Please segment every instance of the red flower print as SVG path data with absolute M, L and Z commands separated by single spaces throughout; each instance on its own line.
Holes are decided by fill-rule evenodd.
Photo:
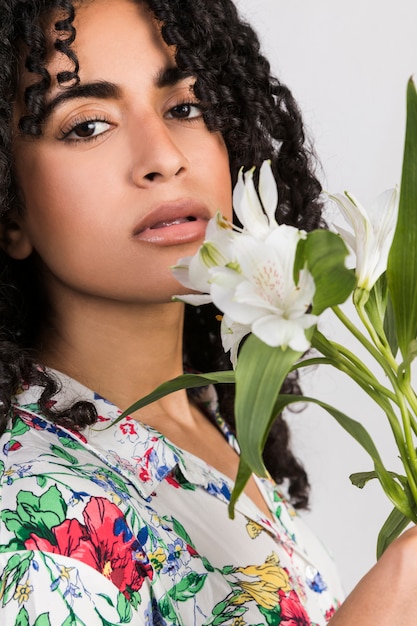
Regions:
M 330 620 L 335 614 L 338 607 L 334 607 L 334 606 L 327 610 L 325 616 L 326 622 L 330 621 Z
M 135 435 L 136 433 L 135 425 L 131 423 L 121 423 L 119 427 L 123 434 L 126 435 Z
M 76 559 L 94 568 L 112 581 L 128 599 L 131 591 L 137 591 L 142 585 L 145 578 L 152 578 L 153 572 L 148 560 L 143 558 L 140 544 L 132 534 L 126 523 L 123 515 L 118 507 L 104 498 L 99 497 L 90 499 L 83 512 L 85 526 L 77 520 L 66 520 L 61 524 L 52 529 L 55 539 L 54 543 L 33 533 L 25 543 L 27 549 L 46 551 L 71 557 Z
M 172 486 L 178 489 L 179 487 L 180 489 L 180 484 L 175 478 L 172 474 L 167 474 L 165 478 L 166 481 Z
M 186 547 L 186 549 L 189 554 L 193 557 L 194 556 L 198 556 L 198 552 L 189 544 L 187 542 Z
M 281 619 L 280 626 L 311 626 L 311 622 L 305 610 L 302 605 L 296 592 L 292 591 L 287 595 L 280 592 Z

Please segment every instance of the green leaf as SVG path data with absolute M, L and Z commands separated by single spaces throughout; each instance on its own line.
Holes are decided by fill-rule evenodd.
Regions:
M 19 611 L 19 612 L 16 618 L 15 625 L 16 626 L 29 626 L 29 615 L 25 607 L 23 606 Z
M 195 549 L 195 546 L 191 538 L 183 526 L 177 519 L 173 518 L 172 517 L 173 528 L 175 533 L 181 538 L 190 546 Z
M 192 572 L 186 576 L 172 588 L 168 591 L 168 595 L 175 601 L 182 602 L 194 597 L 202 588 L 206 580 L 207 574 L 199 574 Z
M 236 390 L 235 409 L 237 437 L 239 442 L 242 462 L 248 466 L 250 470 L 260 476 L 265 476 L 267 473 L 262 458 L 263 447 L 271 425 L 277 413 L 274 408 L 281 386 L 292 366 L 302 354 L 289 349 L 273 348 L 265 344 L 254 335 L 250 335 L 242 347 L 240 352 L 236 369 Z M 243 477 L 247 475 L 247 468 L 242 464 Z
M 331 406 L 314 398 L 303 396 L 296 396 L 283 394 L 278 397 L 275 409 L 277 413 L 281 412 L 286 406 L 296 402 L 311 402 L 320 406 L 336 419 L 336 420 L 365 450 L 372 458 L 374 465 L 375 471 L 384 491 L 393 504 L 406 516 L 411 520 L 417 522 L 417 517 L 412 502 L 403 488 L 400 481 L 395 474 L 386 470 L 378 451 L 372 439 L 367 431 L 362 424 L 353 419 Z
M 414 82 L 410 79 L 407 90 L 407 118 L 403 165 L 398 219 L 395 233 L 388 259 L 387 276 L 394 312 L 399 346 L 404 359 L 407 358 L 410 342 L 417 336 L 417 140 L 417 94 Z
M 373 479 L 377 479 L 378 477 L 375 471 L 369 471 L 365 472 L 359 472 L 351 474 L 349 477 L 353 485 L 360 489 L 364 488 L 369 481 Z
M 232 519 L 234 519 L 234 511 L 237 499 L 243 491 L 252 473 L 251 469 L 244 459 L 241 454 L 239 459 L 239 463 L 238 470 L 231 496 L 228 508 L 229 516 Z
M 352 292 L 356 284 L 355 272 L 346 268 L 345 261 L 348 254 L 348 250 L 342 238 L 338 235 L 332 232 L 324 230 L 315 230 L 308 233 L 307 238 L 298 244 L 295 266 L 296 273 L 306 264 L 314 280 L 316 289 L 313 301 L 312 312 L 318 316 L 327 308 L 335 306 L 344 302 Z M 296 274 L 293 279 L 298 282 Z
M 199 574 L 192 572 L 186 576 L 178 583 L 173 587 L 164 595 L 159 603 L 159 609 L 163 617 L 173 624 L 177 623 L 177 616 L 172 602 L 182 602 L 194 597 L 202 588 L 206 580 L 207 574 Z
M 374 471 L 369 471 L 367 472 L 360 472 L 351 474 L 349 477 L 353 485 L 361 489 L 365 487 L 365 486 L 369 481 L 374 479 L 378 479 L 378 474 Z M 408 484 L 406 476 L 401 475 L 394 472 L 389 472 L 392 477 L 398 480 L 399 483 L 404 487 Z
M 127 599 L 123 593 L 119 592 L 118 596 L 117 605 L 117 610 L 121 623 L 130 623 L 132 616 L 132 609 Z
M 11 434 L 14 436 L 18 437 L 30 430 L 30 428 L 21 418 L 17 417 L 14 422 L 11 430 Z
M 220 371 L 206 374 L 183 374 L 162 384 L 150 393 L 139 400 L 126 409 L 116 420 L 112 422 L 111 427 L 116 423 L 137 410 L 169 394 L 182 389 L 200 387 L 218 383 L 231 383 L 235 382 L 235 375 L 233 371 Z
M 400 535 L 403 530 L 409 525 L 410 521 L 408 517 L 407 517 L 396 508 L 394 508 L 379 532 L 377 544 L 377 559 L 381 558 L 380 557 L 391 542 Z
M 114 607 L 114 604 L 112 600 L 108 595 L 103 593 L 99 593 L 98 596 L 103 598 L 107 603 L 109 606 Z
M 4 522 L 8 530 L 15 533 L 17 538 L 24 541 L 33 533 L 50 541 L 55 544 L 55 537 L 51 529 L 64 521 L 66 514 L 67 506 L 60 492 L 57 487 L 53 485 L 39 497 L 28 491 L 20 491 L 17 496 L 17 508 L 15 512 L 7 510 L 4 514 Z
M 62 445 L 67 448 L 74 450 L 83 450 L 84 446 L 80 443 L 74 440 L 67 437 L 59 437 L 59 440 Z
M 172 602 L 168 594 L 165 594 L 162 598 L 158 604 L 158 607 L 162 617 L 166 619 L 169 623 L 176 624 L 176 613 L 172 605 Z
M 78 463 L 78 459 L 74 456 L 72 455 L 64 449 L 59 446 L 53 444 L 50 446 L 50 450 L 57 456 L 64 459 L 72 465 L 77 465 Z
M 25 575 L 30 565 L 33 555 L 32 551 L 24 551 L 10 557 L 3 571 L 0 588 L 0 597 L 2 601 L 2 607 L 9 601 L 9 596 L 14 594 L 16 586 L 24 575 Z
M 42 488 L 46 486 L 47 482 L 47 478 L 43 475 L 38 475 L 36 479 L 37 484 Z
M 51 624 L 49 618 L 49 613 L 45 612 L 45 613 L 40 614 L 35 621 L 33 625 L 34 626 L 51 626 Z

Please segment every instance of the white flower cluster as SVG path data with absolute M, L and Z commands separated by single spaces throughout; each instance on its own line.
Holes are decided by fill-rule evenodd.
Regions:
M 178 281 L 190 289 L 202 293 L 175 297 L 180 300 L 195 305 L 213 302 L 223 314 L 221 329 L 222 340 L 225 351 L 230 351 L 231 361 L 236 365 L 238 347 L 243 337 L 251 332 L 265 343 L 273 347 L 289 347 L 296 351 L 305 352 L 310 344 L 303 331 L 317 323 L 317 317 L 309 313 L 315 289 L 314 281 L 307 269 L 302 269 L 294 281 L 294 261 L 299 240 L 306 237 L 306 233 L 288 225 L 280 225 L 276 222 L 275 213 L 278 201 L 278 192 L 269 162 L 265 161 L 259 171 L 259 197 L 253 181 L 254 168 L 244 175 L 241 170 L 233 195 L 233 204 L 235 212 L 243 228 L 238 228 L 230 223 L 219 213 L 208 224 L 205 241 L 195 256 L 180 259 L 173 272 Z

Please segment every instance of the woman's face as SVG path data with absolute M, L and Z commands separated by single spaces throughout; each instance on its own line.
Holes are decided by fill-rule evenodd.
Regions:
M 145 9 L 128 0 L 95 0 L 79 7 L 75 24 L 77 32 L 74 48 L 80 63 L 80 85 L 67 88 L 59 87 L 54 80 L 56 72 L 73 68 L 67 58 L 55 52 L 48 66 L 53 82 L 47 101 L 49 110 L 42 137 L 36 138 L 15 134 L 14 154 L 17 179 L 23 193 L 25 209 L 11 238 L 9 253 L 16 258 L 23 258 L 35 250 L 41 261 L 47 288 L 52 299 L 60 297 L 63 290 L 71 294 L 131 302 L 164 302 L 181 290 L 168 269 L 181 257 L 193 254 L 203 239 L 207 221 L 218 210 L 231 218 L 231 186 L 227 151 L 221 136 L 207 130 L 195 97 L 192 92 L 193 77 L 182 75 L 176 68 L 172 50 L 166 46 Z M 25 112 L 21 104 L 23 89 L 34 79 L 27 75 L 23 80 L 15 114 L 16 122 Z

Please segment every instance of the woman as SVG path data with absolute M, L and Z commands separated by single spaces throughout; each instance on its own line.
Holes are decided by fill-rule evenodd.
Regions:
M 271 77 L 252 30 L 240 22 L 230 0 L 174 1 L 93 0 L 72 6 L 68 1 L 2 1 L 1 186 L 3 266 L 1 380 L 2 423 L 0 559 L 2 624 L 234 624 L 351 624 L 385 623 L 378 613 L 380 589 L 393 581 L 387 572 L 409 552 L 401 549 L 409 535 L 393 548 L 334 617 L 342 595 L 330 560 L 270 481 L 251 481 L 237 505 L 236 519 L 227 518 L 227 504 L 238 461 L 233 436 L 222 417 L 230 419 L 230 390 L 220 389 L 220 409 L 212 388 L 189 397 L 183 392 L 173 394 L 111 427 L 111 422 L 131 403 L 186 367 L 207 370 L 226 364 L 219 346 L 213 310 L 190 310 L 184 323 L 183 305 L 170 299 L 180 290 L 169 269 L 178 258 L 192 254 L 203 240 L 206 224 L 218 209 L 231 219 L 231 187 L 240 166 L 256 165 L 271 156 L 280 191 L 279 219 L 309 229 L 320 223 L 319 185 L 310 171 L 299 113 L 288 91 Z M 289 479 L 289 494 L 298 506 L 307 502 L 307 480 L 288 447 L 285 426 L 280 422 L 270 467 L 277 480 Z

